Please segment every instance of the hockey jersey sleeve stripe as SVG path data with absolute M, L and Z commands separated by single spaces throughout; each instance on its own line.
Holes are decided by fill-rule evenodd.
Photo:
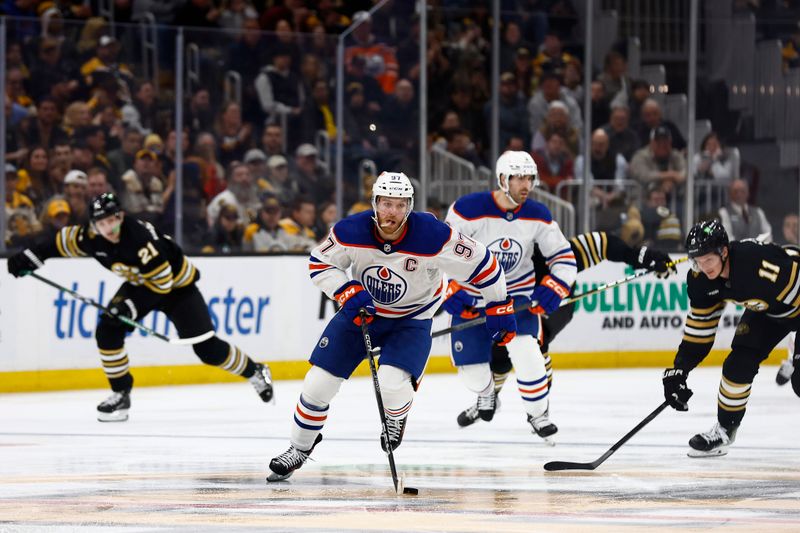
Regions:
M 535 279 L 535 269 L 532 269 L 517 277 L 513 279 L 507 279 L 507 285 L 511 285 L 528 279 L 533 275 Z
M 595 242 L 591 235 L 587 236 L 583 236 L 588 244 L 588 248 L 593 260 L 593 265 L 599 264 L 602 260 L 602 257 L 600 255 Z
M 789 280 L 787 284 L 784 289 L 780 292 L 776 298 L 778 300 L 784 301 L 784 303 L 788 303 L 785 299 L 789 293 L 793 288 L 796 293 L 797 287 L 797 263 L 792 261 L 792 267 Z M 791 300 L 791 298 L 788 299 Z
M 791 290 L 782 298 L 783 292 L 779 295 L 777 299 L 781 300 L 788 305 L 797 306 L 800 302 L 800 295 L 798 294 L 800 290 L 800 277 L 797 276 L 797 272 L 798 266 L 796 262 L 792 262 L 792 269 L 790 275 L 790 280 L 786 288 Z
M 69 228 L 66 241 L 68 251 L 72 257 L 77 257 L 83 255 L 77 245 L 77 237 L 79 229 L 76 225 Z
M 495 271 L 499 269 L 496 259 L 492 256 L 490 260 L 490 264 L 486 269 L 476 276 L 472 278 L 469 282 L 476 286 L 483 280 Z
M 503 275 L 502 269 L 498 268 L 494 276 L 490 280 L 483 283 L 474 283 L 475 287 L 482 289 L 490 286 L 497 282 L 499 278 Z
M 706 308 L 702 308 L 690 307 L 690 313 L 693 318 L 707 318 L 716 312 L 721 312 L 724 307 L 724 302 L 721 302 L 711 307 Z
M 472 273 L 468 279 L 471 280 L 475 278 L 484 268 L 485 266 L 493 257 L 490 251 L 486 250 L 485 254 L 483 258 L 478 266 Z
M 576 236 L 569 240 L 573 249 L 573 252 L 577 252 L 575 256 L 580 255 L 581 263 L 581 270 L 587 270 L 591 265 L 589 259 L 583 246 L 579 239 L 580 236 Z
M 683 340 L 689 342 L 699 344 L 704 344 L 713 343 L 716 335 L 710 335 L 706 337 L 698 337 L 686 334 L 683 335 Z
M 571 247 L 567 247 L 558 251 L 546 258 L 546 261 L 552 261 L 556 259 L 557 257 L 566 254 L 575 256 L 574 255 Z
M 719 322 L 719 318 L 712 320 L 699 320 L 691 318 L 687 318 L 686 322 L 686 326 L 702 329 L 707 329 L 716 328 Z
M 168 261 L 165 261 L 152 270 L 146 273 L 143 273 L 142 276 L 145 279 L 156 279 L 162 277 L 164 272 L 169 268 L 169 274 L 172 275 L 172 271 L 170 265 Z
M 717 329 L 716 324 L 710 328 L 695 328 L 687 325 L 684 329 L 684 333 L 696 337 L 703 337 L 703 338 L 711 336 L 712 338 L 715 334 Z

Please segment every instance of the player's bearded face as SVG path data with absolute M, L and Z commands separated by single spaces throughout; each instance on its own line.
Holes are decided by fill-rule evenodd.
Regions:
M 97 232 L 106 239 L 112 242 L 118 242 L 120 238 L 120 232 L 122 220 L 122 214 L 114 215 L 95 221 L 94 226 Z
M 409 199 L 405 198 L 401 198 L 379 197 L 376 202 L 377 210 L 376 214 L 379 226 L 381 230 L 389 234 L 396 232 L 401 228 L 407 214 L 409 203 Z
M 519 204 L 524 203 L 533 187 L 534 181 L 534 177 L 530 174 L 525 176 L 511 176 L 508 182 L 509 194 L 514 201 Z
M 694 258 L 693 260 L 697 268 L 710 279 L 716 279 L 722 272 L 724 266 L 722 257 L 718 254 L 713 252 Z M 728 252 L 724 251 L 725 255 Z

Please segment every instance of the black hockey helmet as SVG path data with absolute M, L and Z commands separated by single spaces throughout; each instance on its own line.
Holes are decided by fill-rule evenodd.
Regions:
M 705 221 L 695 224 L 690 230 L 687 236 L 686 243 L 686 248 L 689 258 L 691 259 L 711 253 L 716 253 L 722 256 L 722 248 L 729 244 L 729 239 L 726 231 L 719 220 Z
M 113 193 L 106 192 L 96 196 L 90 201 L 90 220 L 93 222 L 117 214 L 122 210 L 120 202 L 117 196 Z

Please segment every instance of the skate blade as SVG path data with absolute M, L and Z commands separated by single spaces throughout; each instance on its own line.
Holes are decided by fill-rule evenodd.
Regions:
M 128 420 L 128 409 L 123 409 L 108 413 L 98 412 L 97 416 L 97 420 L 101 422 L 123 422 Z
M 547 446 L 554 447 L 556 444 L 555 440 L 551 437 L 543 437 L 542 439 L 543 441 Z
M 707 451 L 696 450 L 692 449 L 686 453 L 688 457 L 697 458 L 718 457 L 727 455 L 728 451 L 728 447 L 724 446 L 713 450 Z
M 290 472 L 284 475 L 278 474 L 269 469 L 269 474 L 266 479 L 267 483 L 274 482 L 278 482 L 287 480 L 294 472 Z

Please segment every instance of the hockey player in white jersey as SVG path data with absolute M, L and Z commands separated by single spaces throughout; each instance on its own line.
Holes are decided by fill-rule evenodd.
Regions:
M 389 431 L 389 443 L 393 450 L 401 443 L 414 393 L 425 369 L 432 342 L 430 334 L 432 319 L 445 291 L 444 275 L 471 284 L 486 303 L 487 337 L 506 343 L 515 336 L 516 328 L 512 299 L 507 295 L 506 280 L 499 262 L 484 246 L 426 213 L 413 212 L 413 186 L 403 173 L 383 172 L 373 185 L 372 210 L 348 217 L 335 224 L 327 239 L 311 251 L 309 265 L 311 280 L 326 294 L 341 305 L 341 309 L 329 322 L 310 357 L 311 368 L 305 377 L 303 389 L 295 409 L 289 450 L 270 460 L 268 481 L 282 481 L 302 466 L 315 446 L 322 440 L 321 430 L 327 418 L 330 404 L 342 384 L 366 356 L 362 335 L 360 310 L 367 310 L 371 338 L 381 349 L 378 377 Z
M 503 267 L 507 281 L 508 293 L 517 300 L 535 301 L 539 304 L 528 312 L 517 314 L 518 334 L 506 347 L 516 372 L 518 387 L 529 422 L 534 432 L 549 443 L 557 428 L 549 419 L 549 406 L 547 374 L 540 346 L 542 332 L 541 317 L 557 310 L 562 299 L 567 297 L 577 274 L 576 260 L 570 245 L 545 205 L 527 198 L 531 191 L 538 183 L 538 168 L 529 153 L 518 151 L 507 151 L 497 159 L 496 176 L 500 190 L 469 194 L 457 200 L 450 208 L 446 220 L 454 229 L 486 245 Z M 490 364 L 493 340 L 477 327 L 451 333 L 451 354 L 462 380 L 469 390 L 477 394 L 477 416 L 487 422 L 493 418 L 498 402 Z M 453 326 L 481 315 L 484 311 L 481 295 L 474 285 L 450 281 L 444 307 L 452 316 Z M 538 282 L 533 260 L 535 243 L 544 256 L 550 272 Z M 459 420 L 461 426 L 469 425 Z

